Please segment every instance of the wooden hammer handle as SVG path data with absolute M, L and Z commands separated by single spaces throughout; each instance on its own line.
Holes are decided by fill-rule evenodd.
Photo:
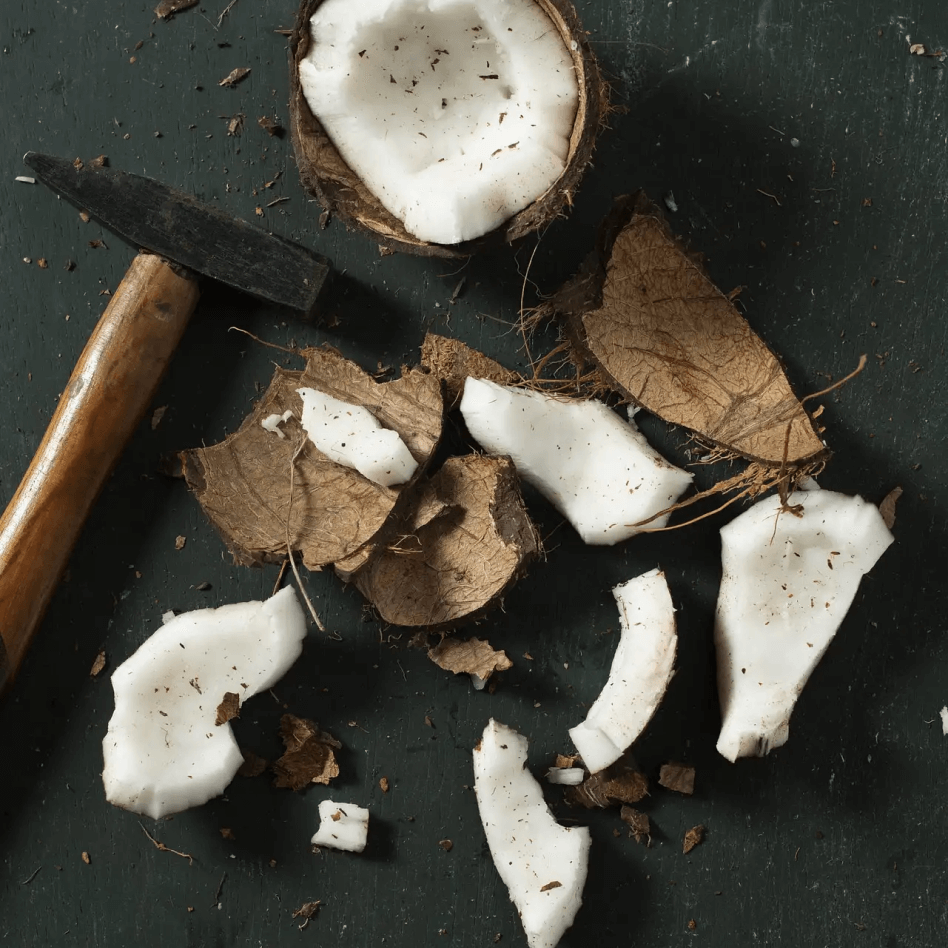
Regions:
M 147 409 L 199 298 L 198 278 L 144 252 L 135 258 L 95 329 L 74 370 L 40 446 L 24 478 L 0 520 L 0 689 L 14 674 L 58 584 L 87 515 L 121 453 Z

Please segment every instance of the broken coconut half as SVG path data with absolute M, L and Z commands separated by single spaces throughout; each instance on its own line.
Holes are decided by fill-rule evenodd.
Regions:
M 587 544 L 612 545 L 641 532 L 636 523 L 652 518 L 651 526 L 663 526 L 669 515 L 655 516 L 670 506 L 691 485 L 692 475 L 670 464 L 653 449 L 632 421 L 624 421 L 601 401 L 559 398 L 533 390 L 513 388 L 482 379 L 467 378 L 459 407 L 470 432 L 482 447 L 495 454 L 510 456 L 522 478 L 538 489 L 573 526 Z
M 582 903 L 582 892 L 586 877 L 591 836 L 587 827 L 563 827 L 557 823 L 544 800 L 541 788 L 526 767 L 528 740 L 516 731 L 491 718 L 474 752 L 475 792 L 480 815 L 493 861 L 519 913 L 530 948 L 553 948 L 573 921 Z
M 664 573 L 655 569 L 614 588 L 613 594 L 619 607 L 621 634 L 606 684 L 590 708 L 584 722 L 570 729 L 569 733 L 588 770 L 594 774 L 614 763 L 639 736 L 653 716 L 673 675 L 677 641 L 673 604 Z
M 303 0 L 291 41 L 291 129 L 301 179 L 327 209 L 370 233 L 388 248 L 428 255 L 455 256 L 471 253 L 487 234 L 512 241 L 553 221 L 572 201 L 607 108 L 607 90 L 570 0 L 361 0 Z
M 293 589 L 287 586 L 267 601 L 242 603 L 184 613 L 169 620 L 111 675 L 116 704 L 103 743 L 104 762 L 103 781 L 108 802 L 155 819 L 201 804 L 223 792 L 245 760 L 228 723 L 244 700 L 273 686 L 300 656 L 307 623 Z
M 723 721 L 716 749 L 731 762 L 742 756 L 762 756 L 787 742 L 791 711 L 805 684 L 836 633 L 855 596 L 861 578 L 894 540 L 878 509 L 861 498 L 815 488 L 791 494 L 784 505 L 776 494 L 759 502 L 721 529 L 723 574 L 717 606 L 715 626 L 719 693 Z

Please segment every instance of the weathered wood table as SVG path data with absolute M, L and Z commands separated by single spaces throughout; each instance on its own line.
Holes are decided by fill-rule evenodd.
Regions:
M 948 47 L 948 7 L 936 0 L 807 2 L 800 0 L 580 0 L 578 6 L 618 104 L 570 217 L 520 245 L 460 264 L 380 254 L 376 245 L 335 222 L 321 231 L 318 206 L 300 189 L 289 139 L 268 136 L 257 117 L 287 121 L 286 30 L 294 20 L 291 3 L 218 0 L 157 22 L 149 3 L 44 4 L 7 0 L 0 7 L 0 112 L 4 120 L 0 188 L 0 405 L 0 501 L 14 494 L 84 342 L 134 252 L 40 186 L 16 181 L 27 149 L 89 160 L 104 153 L 112 166 L 157 177 L 325 253 L 341 274 L 327 302 L 327 322 L 305 329 L 243 296 L 209 288 L 155 402 L 165 416 L 142 425 L 98 502 L 22 671 L 0 709 L 1 943 L 10 945 L 379 946 L 525 944 L 519 921 L 488 855 L 472 791 L 471 748 L 491 714 L 531 737 L 531 765 L 540 773 L 606 680 L 618 623 L 610 587 L 658 564 L 666 570 L 679 615 L 679 670 L 636 755 L 651 777 L 670 758 L 698 768 L 693 798 L 655 787 L 645 806 L 654 826 L 650 848 L 630 840 L 615 811 L 575 813 L 549 792 L 557 816 L 592 826 L 593 852 L 584 905 L 563 945 L 813 945 L 927 948 L 946 943 L 948 745 L 938 714 L 948 700 L 945 604 L 948 400 L 944 369 L 948 272 L 948 60 L 935 54 Z M 224 797 L 159 824 L 110 807 L 103 798 L 101 744 L 112 708 L 108 673 L 160 625 L 162 613 L 269 596 L 278 568 L 237 568 L 183 484 L 157 474 L 166 452 L 217 440 L 236 427 L 270 377 L 275 352 L 228 328 L 235 325 L 273 343 L 332 344 L 368 368 L 414 362 L 426 329 L 457 336 L 517 369 L 527 365 L 516 323 L 525 283 L 528 303 L 575 271 L 613 197 L 640 187 L 675 199 L 671 225 L 707 255 L 710 274 L 725 291 L 741 284 L 749 322 L 782 357 L 798 393 L 819 390 L 869 356 L 864 374 L 826 398 L 826 436 L 834 454 L 820 483 L 876 501 L 901 485 L 895 543 L 863 583 L 850 615 L 797 705 L 789 743 L 766 759 L 727 763 L 714 749 L 719 723 L 711 632 L 719 568 L 717 531 L 729 514 L 609 549 L 585 547 L 545 502 L 528 495 L 549 552 L 478 631 L 515 661 L 493 694 L 476 692 L 367 616 L 360 596 L 327 573 L 306 576 L 307 588 L 337 640 L 312 629 L 302 658 L 272 694 L 255 698 L 235 725 L 239 740 L 273 757 L 283 709 L 315 719 L 344 742 L 339 780 L 301 795 L 273 789 L 265 778 L 235 780 Z M 319 800 L 331 795 L 369 806 L 374 816 L 364 855 L 309 851 Z M 686 435 L 647 418 L 642 428 L 681 463 Z M 706 842 L 683 856 L 682 834 L 698 822 L 707 826 Z M 302 933 L 292 911 L 315 899 L 323 908 Z M 218 85 L 237 66 L 252 70 L 234 89 Z M 104 648 L 108 670 L 90 678 L 89 667 Z M 144 832 L 194 861 L 155 847 Z

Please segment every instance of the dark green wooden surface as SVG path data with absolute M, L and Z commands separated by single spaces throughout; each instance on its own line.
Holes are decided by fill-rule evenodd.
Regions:
M 613 116 L 570 220 L 557 222 L 541 240 L 460 265 L 389 255 L 335 223 L 320 233 L 317 208 L 300 190 L 288 141 L 268 137 L 255 121 L 265 113 L 287 121 L 284 29 L 295 13 L 289 3 L 238 0 L 219 24 L 225 0 L 155 23 L 150 4 L 109 0 L 88 4 L 5 1 L 0 8 L 0 170 L 0 406 L 0 501 L 7 502 L 40 439 L 73 364 L 133 251 L 107 236 L 108 249 L 88 247 L 103 232 L 41 187 L 14 182 L 29 148 L 87 160 L 105 152 L 113 166 L 158 177 L 253 219 L 325 253 L 343 273 L 327 303 L 339 326 L 306 328 L 238 294 L 209 289 L 155 403 L 169 408 L 157 430 L 144 423 L 97 506 L 12 694 L 0 708 L 0 944 L 105 946 L 458 945 L 525 944 L 516 916 L 488 857 L 473 798 L 470 750 L 490 714 L 521 729 L 532 739 L 531 764 L 543 768 L 604 682 L 616 637 L 610 587 L 659 563 L 667 571 L 680 618 L 680 670 L 637 755 L 650 774 L 667 758 L 697 766 L 697 794 L 687 800 L 656 787 L 646 806 L 656 829 L 651 850 L 627 839 L 614 812 L 590 815 L 594 846 L 584 906 L 563 945 L 774 945 L 932 948 L 946 943 L 946 755 L 938 711 L 948 700 L 945 584 L 946 295 L 948 291 L 948 63 L 909 54 L 909 42 L 948 49 L 948 9 L 938 0 L 824 2 L 584 0 L 578 6 L 623 110 Z M 514 323 L 530 256 L 528 301 L 573 272 L 612 196 L 640 186 L 678 201 L 672 225 L 708 254 L 711 274 L 725 290 L 740 283 L 749 320 L 783 358 L 800 393 L 819 389 L 870 356 L 863 376 L 825 400 L 827 436 L 835 454 L 820 483 L 878 501 L 896 483 L 904 488 L 894 545 L 863 584 L 851 613 L 796 708 L 789 744 L 766 759 L 729 764 L 718 756 L 711 622 L 718 575 L 717 520 L 606 550 L 585 548 L 544 503 L 530 499 L 551 552 L 480 630 L 516 661 L 494 695 L 479 694 L 366 622 L 359 595 L 322 574 L 306 582 L 337 642 L 312 630 L 303 658 L 278 688 L 250 703 L 236 729 L 240 740 L 273 755 L 282 705 L 317 720 L 346 743 L 334 796 L 371 807 L 371 843 L 363 856 L 308 852 L 322 787 L 297 797 L 262 780 L 237 780 L 223 799 L 144 829 L 195 862 L 153 848 L 136 817 L 106 805 L 100 782 L 101 742 L 112 707 L 108 675 L 87 676 L 99 648 L 114 668 L 158 626 L 162 612 L 267 596 L 276 573 L 235 568 L 183 485 L 155 474 L 163 452 L 218 439 L 237 425 L 272 372 L 272 352 L 227 329 L 235 324 L 279 344 L 330 342 L 368 367 L 413 360 L 425 328 L 455 334 L 512 365 L 524 364 Z M 681 460 L 685 437 L 646 419 L 645 429 Z M 706 843 L 683 857 L 681 834 L 699 821 L 709 828 Z M 290 912 L 312 898 L 325 908 L 302 933 Z M 217 83 L 238 65 L 253 70 L 234 90 Z M 242 136 L 228 136 L 226 116 L 247 114 Z M 455 306 L 448 301 L 462 274 L 467 284 Z

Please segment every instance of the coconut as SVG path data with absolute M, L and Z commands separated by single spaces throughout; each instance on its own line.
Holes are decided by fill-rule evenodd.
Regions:
M 290 125 L 301 181 L 330 212 L 367 232 L 387 248 L 429 256 L 458 257 L 502 241 L 511 242 L 548 224 L 571 205 L 608 107 L 607 89 L 570 0 L 367 0 L 355 6 L 342 0 L 303 0 L 290 44 Z

